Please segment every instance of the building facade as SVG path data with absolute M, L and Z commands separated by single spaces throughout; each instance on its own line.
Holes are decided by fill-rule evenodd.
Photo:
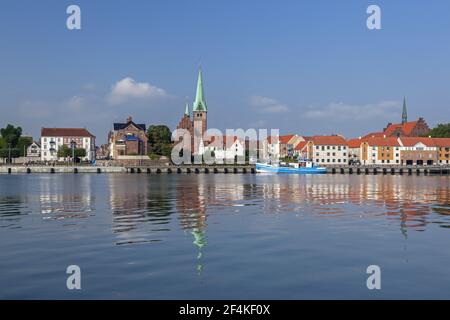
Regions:
M 33 143 L 29 146 L 28 147 L 26 151 L 26 157 L 30 158 L 30 160 L 33 159 L 40 160 L 41 156 L 41 146 L 39 142 L 33 141 Z
M 184 145 L 183 152 L 187 151 L 192 155 L 196 155 L 201 154 L 200 149 L 200 145 L 203 144 L 203 147 L 209 143 L 208 138 L 204 136 L 207 130 L 207 115 L 208 109 L 204 93 L 202 71 L 199 70 L 197 82 L 196 96 L 192 106 L 192 119 L 189 108 L 189 105 L 186 105 L 185 112 L 182 118 L 177 126 L 177 130 L 181 129 L 187 131 L 190 137 L 190 142 Z M 184 136 L 179 134 L 179 130 L 175 140 L 180 141 L 185 138 Z M 191 148 L 188 150 L 184 150 L 184 149 Z
M 84 161 L 91 161 L 95 160 L 95 136 L 90 133 L 87 129 L 81 128 L 41 128 L 41 139 L 40 143 L 41 147 L 41 161 L 54 161 L 63 160 L 58 157 L 58 150 L 64 145 L 70 148 L 83 149 L 86 151 L 86 156 L 80 159 Z
M 109 157 L 113 159 L 119 159 L 120 156 L 145 156 L 148 152 L 148 139 L 146 131 L 146 124 L 138 124 L 133 121 L 132 117 L 128 117 L 125 123 L 113 123 L 113 130 L 108 134 L 109 153 Z
M 307 144 L 308 152 L 308 158 L 312 159 L 314 163 L 319 164 L 324 166 L 331 165 L 348 164 L 348 144 L 344 137 L 336 135 L 330 136 L 315 136 L 311 137 Z
M 397 138 L 393 137 L 373 137 L 362 140 L 360 147 L 360 160 L 361 164 L 366 165 L 385 165 L 400 164 L 401 154 L 401 146 Z

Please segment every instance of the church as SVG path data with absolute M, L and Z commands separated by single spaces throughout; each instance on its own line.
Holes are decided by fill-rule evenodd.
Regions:
M 191 144 L 190 142 L 191 150 L 193 155 L 199 154 L 200 145 L 203 143 L 203 135 L 207 129 L 207 112 L 208 110 L 204 94 L 202 74 L 201 68 L 198 73 L 197 87 L 196 92 L 196 96 L 192 106 L 192 118 L 188 102 L 186 103 L 185 112 L 182 118 L 177 126 L 177 129 L 182 129 L 186 130 L 190 133 L 191 139 Z
M 382 132 L 378 132 L 370 133 L 362 138 L 375 137 L 412 137 L 425 136 L 429 134 L 430 130 L 425 120 L 421 116 L 418 120 L 412 121 L 408 121 L 408 116 L 406 102 L 406 98 L 403 98 L 402 122 L 397 124 L 389 123 L 387 125 Z

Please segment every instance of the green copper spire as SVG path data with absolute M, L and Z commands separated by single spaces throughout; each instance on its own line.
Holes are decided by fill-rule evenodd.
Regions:
M 403 104 L 402 119 L 402 124 L 405 124 L 407 121 L 407 110 L 406 103 L 406 99 L 404 96 Z
M 204 96 L 203 88 L 202 75 L 201 69 L 200 69 L 198 74 L 198 78 L 196 96 L 193 106 L 193 111 L 202 111 L 207 112 L 207 107 L 206 102 Z
M 186 101 L 185 116 L 189 117 L 190 115 L 189 109 L 189 105 Z

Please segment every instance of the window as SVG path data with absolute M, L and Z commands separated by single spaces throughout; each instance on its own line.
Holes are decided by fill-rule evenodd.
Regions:
M 344 164 L 346 161 L 346 159 L 343 159 Z

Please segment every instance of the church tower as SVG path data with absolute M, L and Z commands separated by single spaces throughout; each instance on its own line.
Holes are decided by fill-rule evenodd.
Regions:
M 200 68 L 198 75 L 197 87 L 196 96 L 195 100 L 193 104 L 193 117 L 194 127 L 198 132 L 202 138 L 205 133 L 207 129 L 207 106 L 204 95 L 203 87 L 202 72 Z
M 404 123 L 408 122 L 407 117 L 407 111 L 406 102 L 406 98 L 404 97 L 403 103 L 402 120 L 402 124 L 406 124 Z

